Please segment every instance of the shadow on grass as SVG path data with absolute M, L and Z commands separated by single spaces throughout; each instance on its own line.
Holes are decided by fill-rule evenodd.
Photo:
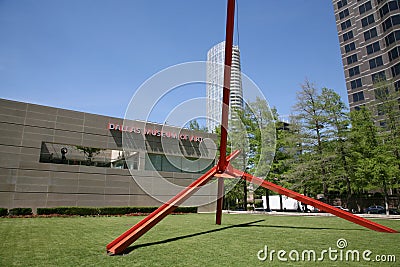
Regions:
M 192 234 L 171 238 L 164 240 L 153 242 L 147 243 L 131 246 L 126 249 L 123 254 L 127 254 L 138 248 L 167 243 L 179 240 L 193 237 L 208 234 L 225 230 L 233 228 L 242 227 L 247 227 L 259 222 L 266 221 L 263 219 L 251 222 L 234 225 L 232 225 L 220 228 L 207 231 L 200 232 Z
M 292 226 L 266 225 L 254 225 L 254 224 L 265 221 L 265 219 L 240 224 L 232 225 L 216 229 L 196 233 L 187 235 L 179 236 L 163 240 L 141 244 L 131 246 L 126 249 L 122 255 L 128 254 L 134 250 L 139 248 L 168 243 L 180 240 L 197 236 L 208 234 L 225 230 L 234 228 L 249 227 L 254 227 L 277 228 L 295 229 L 312 230 L 335 230 L 358 231 L 363 231 L 366 229 L 341 229 L 329 227 L 314 227 Z

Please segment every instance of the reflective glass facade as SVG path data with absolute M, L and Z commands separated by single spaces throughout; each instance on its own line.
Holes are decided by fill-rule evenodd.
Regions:
M 221 42 L 210 49 L 207 54 L 207 62 L 212 63 L 207 65 L 207 83 L 206 87 L 207 107 L 207 118 L 206 125 L 209 132 L 215 132 L 215 129 L 220 126 L 221 120 L 223 87 L 224 64 L 225 48 L 225 42 Z M 240 62 L 240 52 L 238 46 L 233 46 L 232 57 L 231 79 L 230 86 L 230 110 L 239 110 L 243 108 L 243 97 L 242 82 Z

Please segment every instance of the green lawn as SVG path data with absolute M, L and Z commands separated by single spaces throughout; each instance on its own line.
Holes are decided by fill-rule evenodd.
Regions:
M 104 246 L 144 217 L 95 217 L 47 218 L 0 218 L 0 266 L 205 266 L 338 266 L 348 265 L 353 266 L 400 266 L 400 234 L 388 234 L 375 232 L 335 217 L 307 217 L 256 215 L 247 214 L 239 215 L 223 214 L 223 224 L 220 226 L 214 225 L 214 214 L 190 214 L 186 215 L 170 215 L 132 245 L 128 254 L 121 256 L 107 256 Z M 377 255 L 396 255 L 396 262 L 387 263 L 365 262 L 361 257 L 360 262 L 344 262 L 339 260 L 331 261 L 326 253 L 324 262 L 291 261 L 288 257 L 290 250 L 297 250 L 300 254 L 305 250 L 315 250 L 318 258 L 323 250 L 338 249 L 336 242 L 341 238 L 346 239 L 348 245 L 344 250 L 372 251 L 371 260 Z M 280 262 L 275 253 L 272 260 L 260 261 L 257 257 L 258 251 L 263 250 L 266 244 L 269 250 L 285 250 L 288 262 Z M 400 220 L 376 220 L 377 222 L 400 231 Z

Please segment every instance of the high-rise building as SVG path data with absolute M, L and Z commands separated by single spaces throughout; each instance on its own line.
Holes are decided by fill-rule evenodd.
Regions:
M 364 105 L 370 106 L 376 104 L 376 93 L 374 83 L 383 79 L 392 81 L 396 90 L 400 89 L 400 0 L 333 0 L 334 11 L 335 15 L 343 63 L 350 108 L 357 109 Z
M 207 65 L 206 94 L 207 100 L 206 115 L 207 113 L 206 125 L 209 132 L 214 132 L 217 127 L 221 124 L 222 102 L 223 91 L 224 69 L 225 42 L 221 42 L 210 49 L 207 54 L 207 62 L 212 63 Z M 243 96 L 241 72 L 240 61 L 240 52 L 238 46 L 233 46 L 232 55 L 231 80 L 230 83 L 230 111 L 234 110 L 243 109 Z M 230 112 L 230 118 L 235 116 Z

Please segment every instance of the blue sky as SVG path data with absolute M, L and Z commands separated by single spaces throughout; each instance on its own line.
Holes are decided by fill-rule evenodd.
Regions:
M 205 60 L 208 49 L 225 38 L 226 0 L 153 0 L 0 0 L 0 97 L 4 98 L 117 117 L 123 117 L 130 99 L 138 87 L 154 74 L 170 66 L 184 62 Z M 238 29 L 235 33 L 235 43 L 240 43 L 242 71 L 256 83 L 265 95 L 271 106 L 275 106 L 282 115 L 289 114 L 301 83 L 307 78 L 318 86 L 333 88 L 347 104 L 347 96 L 332 4 L 331 0 L 288 0 L 284 1 L 260 0 L 238 0 Z M 188 87 L 188 96 L 205 96 L 205 86 Z M 161 107 L 159 113 L 169 113 Z

